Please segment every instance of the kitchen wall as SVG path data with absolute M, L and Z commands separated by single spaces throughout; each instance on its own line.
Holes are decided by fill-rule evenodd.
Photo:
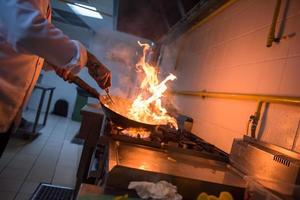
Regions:
M 270 48 L 265 47 L 275 5 L 277 0 L 239 0 L 219 14 L 195 30 L 166 46 L 161 67 L 166 71 L 173 71 L 178 77 L 173 86 L 174 90 L 205 91 L 262 94 L 286 96 L 300 96 L 300 0 L 283 0 L 276 30 L 276 36 L 288 36 Z M 256 111 L 257 102 L 236 100 L 193 97 L 185 96 L 176 96 L 174 100 L 181 113 L 191 116 L 194 120 L 193 132 L 229 153 L 233 139 L 242 137 L 246 132 L 246 125 L 250 115 Z M 262 140 L 296 151 L 300 153 L 300 106 L 293 105 L 271 104 L 264 108 L 264 113 L 262 117 L 262 123 L 258 131 L 258 137 Z M 181 55 L 177 65 L 175 61 L 181 50 Z

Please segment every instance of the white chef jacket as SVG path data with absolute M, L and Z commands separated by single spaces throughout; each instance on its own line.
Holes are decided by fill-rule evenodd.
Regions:
M 78 72 L 87 62 L 87 55 L 86 50 L 81 43 L 70 39 L 50 23 L 51 14 L 51 10 L 49 6 L 49 0 L 0 0 L 0 133 L 7 131 L 16 119 L 26 101 L 30 95 L 40 73 L 44 59 L 50 63 L 59 67 L 67 68 L 74 72 Z

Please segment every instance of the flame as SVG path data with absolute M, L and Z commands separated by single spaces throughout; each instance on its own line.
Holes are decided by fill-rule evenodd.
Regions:
M 146 55 L 150 48 L 149 44 L 143 44 L 139 42 L 138 43 L 143 49 L 143 55 L 139 61 L 136 65 L 137 69 L 145 74 L 145 78 L 141 81 L 140 88 L 141 90 L 137 97 L 134 101 L 128 113 L 129 117 L 137 121 L 145 122 L 149 122 L 153 123 L 154 122 L 158 124 L 169 124 L 173 127 L 177 129 L 178 128 L 176 119 L 168 115 L 167 110 L 163 107 L 161 99 L 164 93 L 167 89 L 166 83 L 169 81 L 172 81 L 176 79 L 176 76 L 170 73 L 163 81 L 159 82 L 158 77 L 158 69 L 146 62 Z
M 142 128 L 128 128 L 124 130 L 123 129 L 122 134 L 124 134 L 132 137 L 147 138 L 150 136 L 151 132 L 149 130 Z

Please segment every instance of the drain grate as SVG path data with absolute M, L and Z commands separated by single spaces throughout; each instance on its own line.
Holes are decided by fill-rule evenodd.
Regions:
M 73 191 L 75 191 L 71 188 L 58 186 L 44 183 L 41 183 L 37 188 L 31 198 L 31 200 L 70 200 L 72 199 Z

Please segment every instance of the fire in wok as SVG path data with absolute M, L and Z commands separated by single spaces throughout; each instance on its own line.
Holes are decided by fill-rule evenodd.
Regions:
M 137 73 L 142 73 L 143 79 L 140 85 L 139 92 L 136 97 L 133 101 L 126 99 L 118 97 L 112 96 L 114 104 L 107 98 L 105 96 L 101 98 L 101 104 L 104 112 L 107 117 L 111 119 L 114 123 L 118 124 L 124 127 L 148 127 L 150 128 L 159 125 L 169 125 L 177 129 L 177 124 L 176 119 L 168 114 L 167 109 L 163 106 L 162 101 L 164 94 L 167 89 L 167 82 L 175 80 L 177 78 L 173 74 L 169 74 L 164 80 L 160 82 L 158 78 L 158 69 L 145 61 L 146 55 L 151 47 L 147 44 L 143 44 L 139 43 L 140 46 L 143 47 L 143 55 L 139 61 L 136 65 Z

